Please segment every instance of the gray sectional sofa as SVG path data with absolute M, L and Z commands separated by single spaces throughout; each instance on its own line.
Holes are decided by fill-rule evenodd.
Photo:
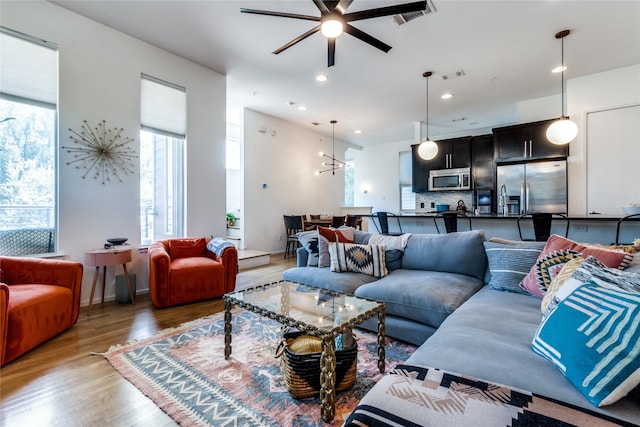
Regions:
M 640 425 L 640 400 L 635 396 L 630 395 L 611 405 L 596 408 L 567 380 L 552 363 L 535 353 L 531 348 L 532 340 L 541 320 L 540 299 L 530 295 L 496 290 L 486 285 L 491 277 L 484 247 L 486 236 L 481 230 L 441 235 L 413 234 L 409 238 L 397 268 L 381 279 L 359 273 L 337 273 L 324 268 L 306 266 L 308 253 L 304 248 L 298 249 L 298 267 L 283 272 L 283 279 L 349 293 L 386 302 L 386 331 L 388 336 L 419 345 L 414 354 L 403 363 L 436 368 L 521 389 L 626 421 L 631 425 Z M 361 403 L 386 401 L 375 397 L 386 392 L 378 383 L 365 396 Z M 355 242 L 366 244 L 370 237 L 368 233 L 356 232 Z M 362 327 L 375 331 L 377 326 L 372 319 Z M 384 407 L 385 412 L 394 413 L 398 408 Z

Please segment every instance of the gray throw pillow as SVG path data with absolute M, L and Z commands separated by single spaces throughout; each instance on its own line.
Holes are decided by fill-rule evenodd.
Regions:
M 486 241 L 484 245 L 487 257 L 490 274 L 489 287 L 496 290 L 513 292 L 517 293 L 528 294 L 524 289 L 520 288 L 519 284 L 527 275 L 545 246 L 545 242 L 535 242 L 517 243 L 511 244 Z

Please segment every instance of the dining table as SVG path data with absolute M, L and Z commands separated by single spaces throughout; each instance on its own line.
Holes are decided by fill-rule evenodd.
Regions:
M 332 222 L 332 217 L 324 217 L 326 218 L 314 219 L 309 219 L 304 221 L 305 229 L 311 230 L 316 228 L 319 226 L 326 227 L 331 226 Z

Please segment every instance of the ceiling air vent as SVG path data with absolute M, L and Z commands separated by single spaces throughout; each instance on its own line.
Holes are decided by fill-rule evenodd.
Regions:
M 435 7 L 432 1 L 428 0 L 427 3 L 426 9 L 421 11 L 405 13 L 393 15 L 394 22 L 398 25 L 402 25 L 410 21 L 418 18 L 429 13 L 436 11 Z

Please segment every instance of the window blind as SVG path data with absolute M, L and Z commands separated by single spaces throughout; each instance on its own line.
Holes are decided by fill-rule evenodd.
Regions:
M 143 74 L 141 81 L 141 125 L 144 130 L 164 134 L 171 137 L 185 138 L 186 134 L 186 88 Z
M 47 107 L 53 107 L 57 104 L 58 68 L 57 45 L 0 26 L 0 93 L 5 97 L 9 98 L 14 97 L 41 102 Z

